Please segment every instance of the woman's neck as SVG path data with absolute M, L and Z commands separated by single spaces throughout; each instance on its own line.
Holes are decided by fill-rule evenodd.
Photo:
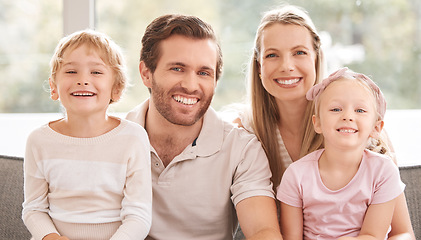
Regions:
M 299 159 L 301 150 L 304 132 L 305 130 L 303 126 L 305 122 L 305 116 L 307 104 L 307 101 L 304 101 L 300 103 L 294 102 L 278 102 L 278 107 L 280 116 L 280 120 L 278 123 L 278 127 L 287 151 L 292 160 L 295 161 Z
M 277 103 L 279 111 L 280 116 L 280 120 L 278 126 L 281 132 L 288 132 L 295 135 L 302 135 L 303 131 L 303 126 L 308 101 L 304 101 L 300 103 L 296 102 L 282 102 L 278 101 Z

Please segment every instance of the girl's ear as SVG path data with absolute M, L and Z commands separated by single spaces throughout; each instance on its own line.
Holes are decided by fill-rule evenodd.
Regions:
M 380 134 L 384 126 L 384 121 L 382 120 L 377 120 L 375 124 L 373 129 L 370 135 L 370 137 L 374 138 L 376 139 L 380 137 Z
M 322 134 L 321 124 L 320 121 L 320 117 L 319 117 L 315 115 L 313 115 L 312 118 L 312 120 L 315 132 L 319 134 Z
M 59 96 L 56 84 L 53 81 L 51 77 L 49 79 L 50 91 L 52 101 L 53 100 L 58 100 L 59 98 Z
M 152 86 L 152 74 L 149 68 L 147 68 L 144 62 L 145 61 L 141 61 L 139 65 L 139 71 L 143 82 L 146 87 L 150 89 Z

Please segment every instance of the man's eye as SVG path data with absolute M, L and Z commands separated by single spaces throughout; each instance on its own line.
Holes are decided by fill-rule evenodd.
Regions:
M 179 67 L 174 67 L 172 68 L 171 69 L 171 70 L 179 72 L 180 72 L 183 70 Z
M 197 74 L 204 76 L 209 76 L 210 74 L 208 72 L 204 71 L 201 71 Z

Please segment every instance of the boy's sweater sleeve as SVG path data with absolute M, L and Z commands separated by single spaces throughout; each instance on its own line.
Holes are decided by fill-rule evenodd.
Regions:
M 142 129 L 140 136 L 141 141 L 137 145 L 132 156 L 127 166 L 126 184 L 124 190 L 124 196 L 122 202 L 122 208 L 121 212 L 122 224 L 110 240 L 131 239 L 143 239 L 147 237 L 151 226 L 152 218 L 152 190 L 151 171 L 150 148 L 150 144 L 146 132 Z M 134 144 L 133 142 L 127 144 Z
M 24 164 L 24 199 L 22 215 L 23 221 L 35 240 L 41 239 L 49 233 L 58 233 L 48 213 L 49 207 L 47 196 L 49 190 L 49 186 L 38 167 L 35 157 L 34 150 L 35 148 L 33 143 L 37 141 L 30 136 L 27 142 Z

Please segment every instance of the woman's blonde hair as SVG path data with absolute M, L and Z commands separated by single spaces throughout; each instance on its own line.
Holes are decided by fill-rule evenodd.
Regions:
M 325 63 L 322 51 L 320 38 L 312 21 L 306 11 L 296 6 L 288 5 L 282 7 L 265 13 L 261 21 L 256 33 L 254 50 L 250 62 L 248 75 L 249 87 L 248 92 L 251 103 L 251 122 L 254 132 L 262 144 L 268 158 L 272 174 L 272 179 L 274 190 L 280 184 L 281 178 L 286 166 L 283 166 L 280 151 L 280 147 L 277 140 L 277 133 L 278 123 L 280 119 L 280 113 L 276 103 L 276 99 L 265 90 L 259 77 L 259 59 L 261 52 L 261 40 L 263 31 L 268 27 L 275 24 L 290 24 L 305 27 L 309 32 L 313 41 L 313 47 L 316 54 L 316 75 L 315 84 L 319 82 L 324 76 Z M 312 102 L 308 102 L 305 114 L 305 121 L 302 127 L 304 133 L 302 137 L 302 144 L 300 152 L 300 158 L 308 153 L 322 147 L 323 140 L 321 135 L 315 133 L 311 119 L 314 112 L 314 107 Z
M 51 71 L 50 76 L 52 82 L 55 83 L 56 79 L 56 74 L 62 66 L 63 58 L 66 51 L 73 50 L 85 44 L 95 50 L 101 58 L 113 71 L 115 79 L 113 89 L 117 89 L 120 95 L 121 95 L 128 83 L 128 79 L 126 71 L 126 65 L 120 47 L 105 34 L 92 30 L 87 30 L 79 31 L 62 38 L 56 47 L 50 62 Z M 114 103 L 114 100 L 110 101 Z

